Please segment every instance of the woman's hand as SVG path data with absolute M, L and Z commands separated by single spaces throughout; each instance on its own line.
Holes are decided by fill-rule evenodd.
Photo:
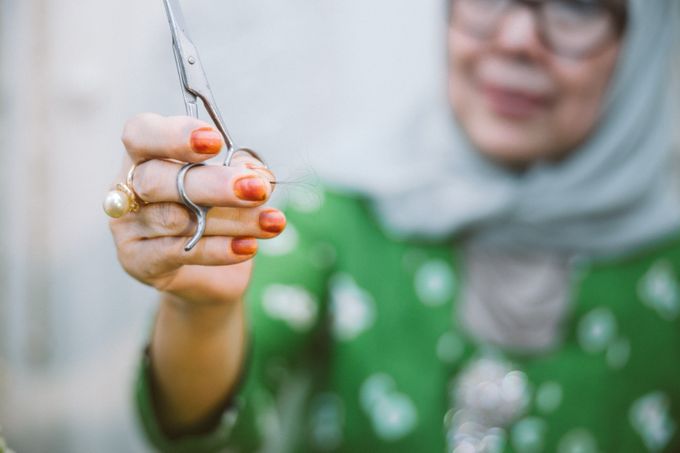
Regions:
M 219 303 L 239 300 L 247 286 L 251 268 L 251 259 L 257 251 L 257 239 L 275 238 L 285 228 L 286 220 L 280 211 L 264 206 L 272 193 L 274 177 L 257 159 L 245 152 L 235 154 L 232 166 L 205 166 L 191 169 L 186 178 L 186 188 L 189 196 L 196 204 L 214 207 L 208 212 L 206 234 L 191 252 L 184 252 L 184 245 L 196 230 L 196 219 L 180 202 L 175 179 L 184 162 L 202 162 L 218 154 L 224 144 L 220 134 L 208 124 L 190 117 L 164 117 L 153 114 L 142 114 L 131 119 L 125 126 L 122 139 L 127 152 L 118 181 L 122 181 L 133 162 L 139 164 L 134 174 L 133 189 L 146 204 L 136 213 L 131 213 L 110 222 L 120 262 L 130 275 L 140 281 L 189 303 Z

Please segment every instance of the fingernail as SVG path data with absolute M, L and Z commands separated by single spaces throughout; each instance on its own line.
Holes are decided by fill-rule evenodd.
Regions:
M 191 135 L 190 142 L 193 151 L 200 154 L 216 154 L 220 152 L 223 142 L 221 134 L 217 131 L 209 127 L 205 127 L 193 131 Z
M 274 233 L 280 233 L 285 229 L 286 225 L 286 218 L 284 214 L 280 211 L 276 210 L 268 210 L 261 213 L 259 217 L 259 223 L 262 230 L 267 232 Z
M 267 182 L 260 177 L 256 176 L 246 176 L 237 180 L 234 184 L 234 193 L 239 199 L 247 201 L 264 201 L 267 197 Z
M 265 166 L 252 163 L 248 163 L 244 166 L 251 170 L 258 172 L 264 176 L 270 183 L 273 192 L 276 188 L 276 178 L 272 171 Z
M 232 250 L 235 254 L 244 256 L 247 255 L 252 255 L 256 253 L 258 248 L 258 244 L 256 239 L 252 238 L 234 238 L 231 242 L 231 246 Z

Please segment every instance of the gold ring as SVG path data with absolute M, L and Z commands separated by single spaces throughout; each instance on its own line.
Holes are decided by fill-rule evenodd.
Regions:
M 134 172 L 138 166 L 144 162 L 133 164 L 128 172 L 126 179 L 126 185 L 133 197 L 138 206 L 144 206 L 150 204 L 144 200 L 138 195 L 134 189 Z
M 141 205 L 148 204 L 137 195 L 133 188 L 133 183 L 134 171 L 139 164 L 134 164 L 127 173 L 126 183 L 118 183 L 115 189 L 110 191 L 106 196 L 103 203 L 103 208 L 106 214 L 112 218 L 119 218 L 129 213 L 134 213 L 139 211 Z

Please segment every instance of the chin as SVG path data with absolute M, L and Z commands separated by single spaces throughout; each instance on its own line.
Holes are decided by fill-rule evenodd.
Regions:
M 540 136 L 534 133 L 516 125 L 500 124 L 492 122 L 486 122 L 474 124 L 467 124 L 463 120 L 462 125 L 471 143 L 481 155 L 499 164 L 512 167 L 525 167 L 535 162 L 551 158 L 550 147 L 545 145 Z

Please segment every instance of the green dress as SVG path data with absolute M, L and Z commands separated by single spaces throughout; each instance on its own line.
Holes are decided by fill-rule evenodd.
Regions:
M 311 193 L 292 191 L 285 209 L 289 219 L 288 229 L 280 238 L 262 243 L 247 301 L 252 343 L 249 364 L 235 402 L 212 433 L 169 441 L 159 429 L 150 402 L 148 364 L 143 363 L 136 387 L 136 400 L 145 433 L 158 450 L 177 452 L 230 451 L 359 452 L 445 452 L 472 426 L 461 422 L 452 397 L 465 378 L 475 386 L 474 369 L 500 370 L 501 379 L 480 392 L 483 405 L 489 397 L 492 414 L 499 395 L 516 403 L 513 422 L 483 432 L 486 452 L 554 452 L 563 453 L 680 451 L 680 287 L 680 238 L 667 239 L 641 253 L 615 260 L 575 264 L 571 303 L 564 340 L 556 350 L 539 356 L 524 356 L 478 344 L 467 335 L 454 316 L 460 293 L 459 264 L 454 245 L 398 241 L 387 236 L 364 199 L 337 192 Z M 456 452 L 475 451 L 461 447 Z

